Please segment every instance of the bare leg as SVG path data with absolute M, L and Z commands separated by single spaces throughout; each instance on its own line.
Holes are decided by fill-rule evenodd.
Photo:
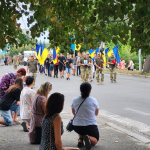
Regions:
M 98 142 L 96 138 L 89 136 L 90 141 L 92 146 L 95 146 Z
M 0 124 L 5 125 L 6 125 L 4 121 L 5 120 L 0 120 Z
M 18 109 L 18 113 L 17 111 L 14 115 L 13 122 L 14 123 L 18 122 L 17 116 L 19 111 Z

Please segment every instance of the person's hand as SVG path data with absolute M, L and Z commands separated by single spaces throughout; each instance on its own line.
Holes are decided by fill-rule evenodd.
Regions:
M 67 59 L 66 64 L 68 61 Z
M 17 101 L 17 106 L 21 105 L 20 104 L 20 101 Z
M 39 73 L 39 70 L 36 72 Z
M 82 64 L 82 66 L 85 66 L 85 64 Z
M 101 67 L 98 68 L 101 70 Z

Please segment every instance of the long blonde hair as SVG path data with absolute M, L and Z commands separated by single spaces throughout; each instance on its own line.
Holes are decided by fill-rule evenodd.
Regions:
M 44 82 L 46 83 L 41 84 L 40 88 L 38 89 L 35 95 L 38 94 L 39 94 L 46 97 L 46 99 L 48 95 L 50 90 L 52 89 L 52 84 L 48 82 Z

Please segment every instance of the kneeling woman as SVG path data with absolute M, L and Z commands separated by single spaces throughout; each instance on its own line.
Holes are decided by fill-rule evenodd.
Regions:
M 29 135 L 28 133 L 29 137 L 29 141 L 33 144 L 36 144 L 35 139 L 35 127 L 41 127 L 42 125 L 42 121 L 44 117 L 46 111 L 46 107 L 47 99 L 49 93 L 52 89 L 52 84 L 48 83 L 50 82 L 47 82 L 43 83 L 37 91 L 35 96 L 33 97 L 32 102 L 32 108 L 31 110 L 32 114 L 30 124 Z
M 77 148 L 70 148 L 72 147 L 65 148 L 63 149 L 61 138 L 61 136 L 63 133 L 64 132 L 63 127 L 63 123 L 62 123 L 60 115 L 59 115 L 63 109 L 64 105 L 64 95 L 63 95 L 59 93 L 53 93 L 48 99 L 46 107 L 46 114 L 43 120 L 42 125 L 42 137 L 40 146 L 40 150 L 80 150 Z
M 73 126 L 74 130 L 78 135 L 79 133 L 78 147 L 80 147 L 84 146 L 83 141 L 84 139 L 86 149 L 91 149 L 91 145 L 94 146 L 98 143 L 99 139 L 99 133 L 96 120 L 96 116 L 98 115 L 99 111 L 99 106 L 97 100 L 94 98 L 89 96 L 92 88 L 90 84 L 88 83 L 82 83 L 80 87 L 81 94 L 82 95 L 78 97 L 73 99 L 72 106 L 72 112 L 74 116 L 76 114 L 76 115 L 73 121 Z M 81 104 L 81 106 L 79 105 Z M 78 107 L 80 106 L 80 108 Z M 77 109 L 79 108 L 79 110 Z M 77 112 L 77 114 L 75 113 Z M 78 110 L 78 113 L 77 111 Z
M 15 81 L 14 85 L 10 86 L 3 97 L 0 101 L 0 110 L 2 110 L 2 116 L 4 120 L 0 120 L 0 124 L 6 125 L 7 126 L 11 126 L 14 122 L 14 124 L 18 122 L 17 116 L 19 111 L 20 105 L 19 107 L 20 103 L 20 97 L 21 91 L 23 88 L 23 79 L 19 77 L 17 77 Z M 10 110 L 15 112 L 14 113 L 13 120 L 12 118 Z

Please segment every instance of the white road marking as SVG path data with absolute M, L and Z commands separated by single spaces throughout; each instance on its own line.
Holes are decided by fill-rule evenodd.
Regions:
M 146 132 L 150 132 L 150 126 L 148 126 L 148 125 L 138 121 L 133 120 L 128 118 L 122 117 L 118 115 L 116 115 L 104 110 L 100 110 L 99 112 L 99 116 L 100 116 L 109 121 L 112 122 L 118 123 L 125 127 L 127 127 L 131 129 L 133 129 L 139 132 L 145 133 L 146 135 Z
M 150 113 L 148 113 L 137 110 L 130 108 L 125 108 L 125 110 L 134 112 L 135 113 L 145 116 L 150 116 Z

